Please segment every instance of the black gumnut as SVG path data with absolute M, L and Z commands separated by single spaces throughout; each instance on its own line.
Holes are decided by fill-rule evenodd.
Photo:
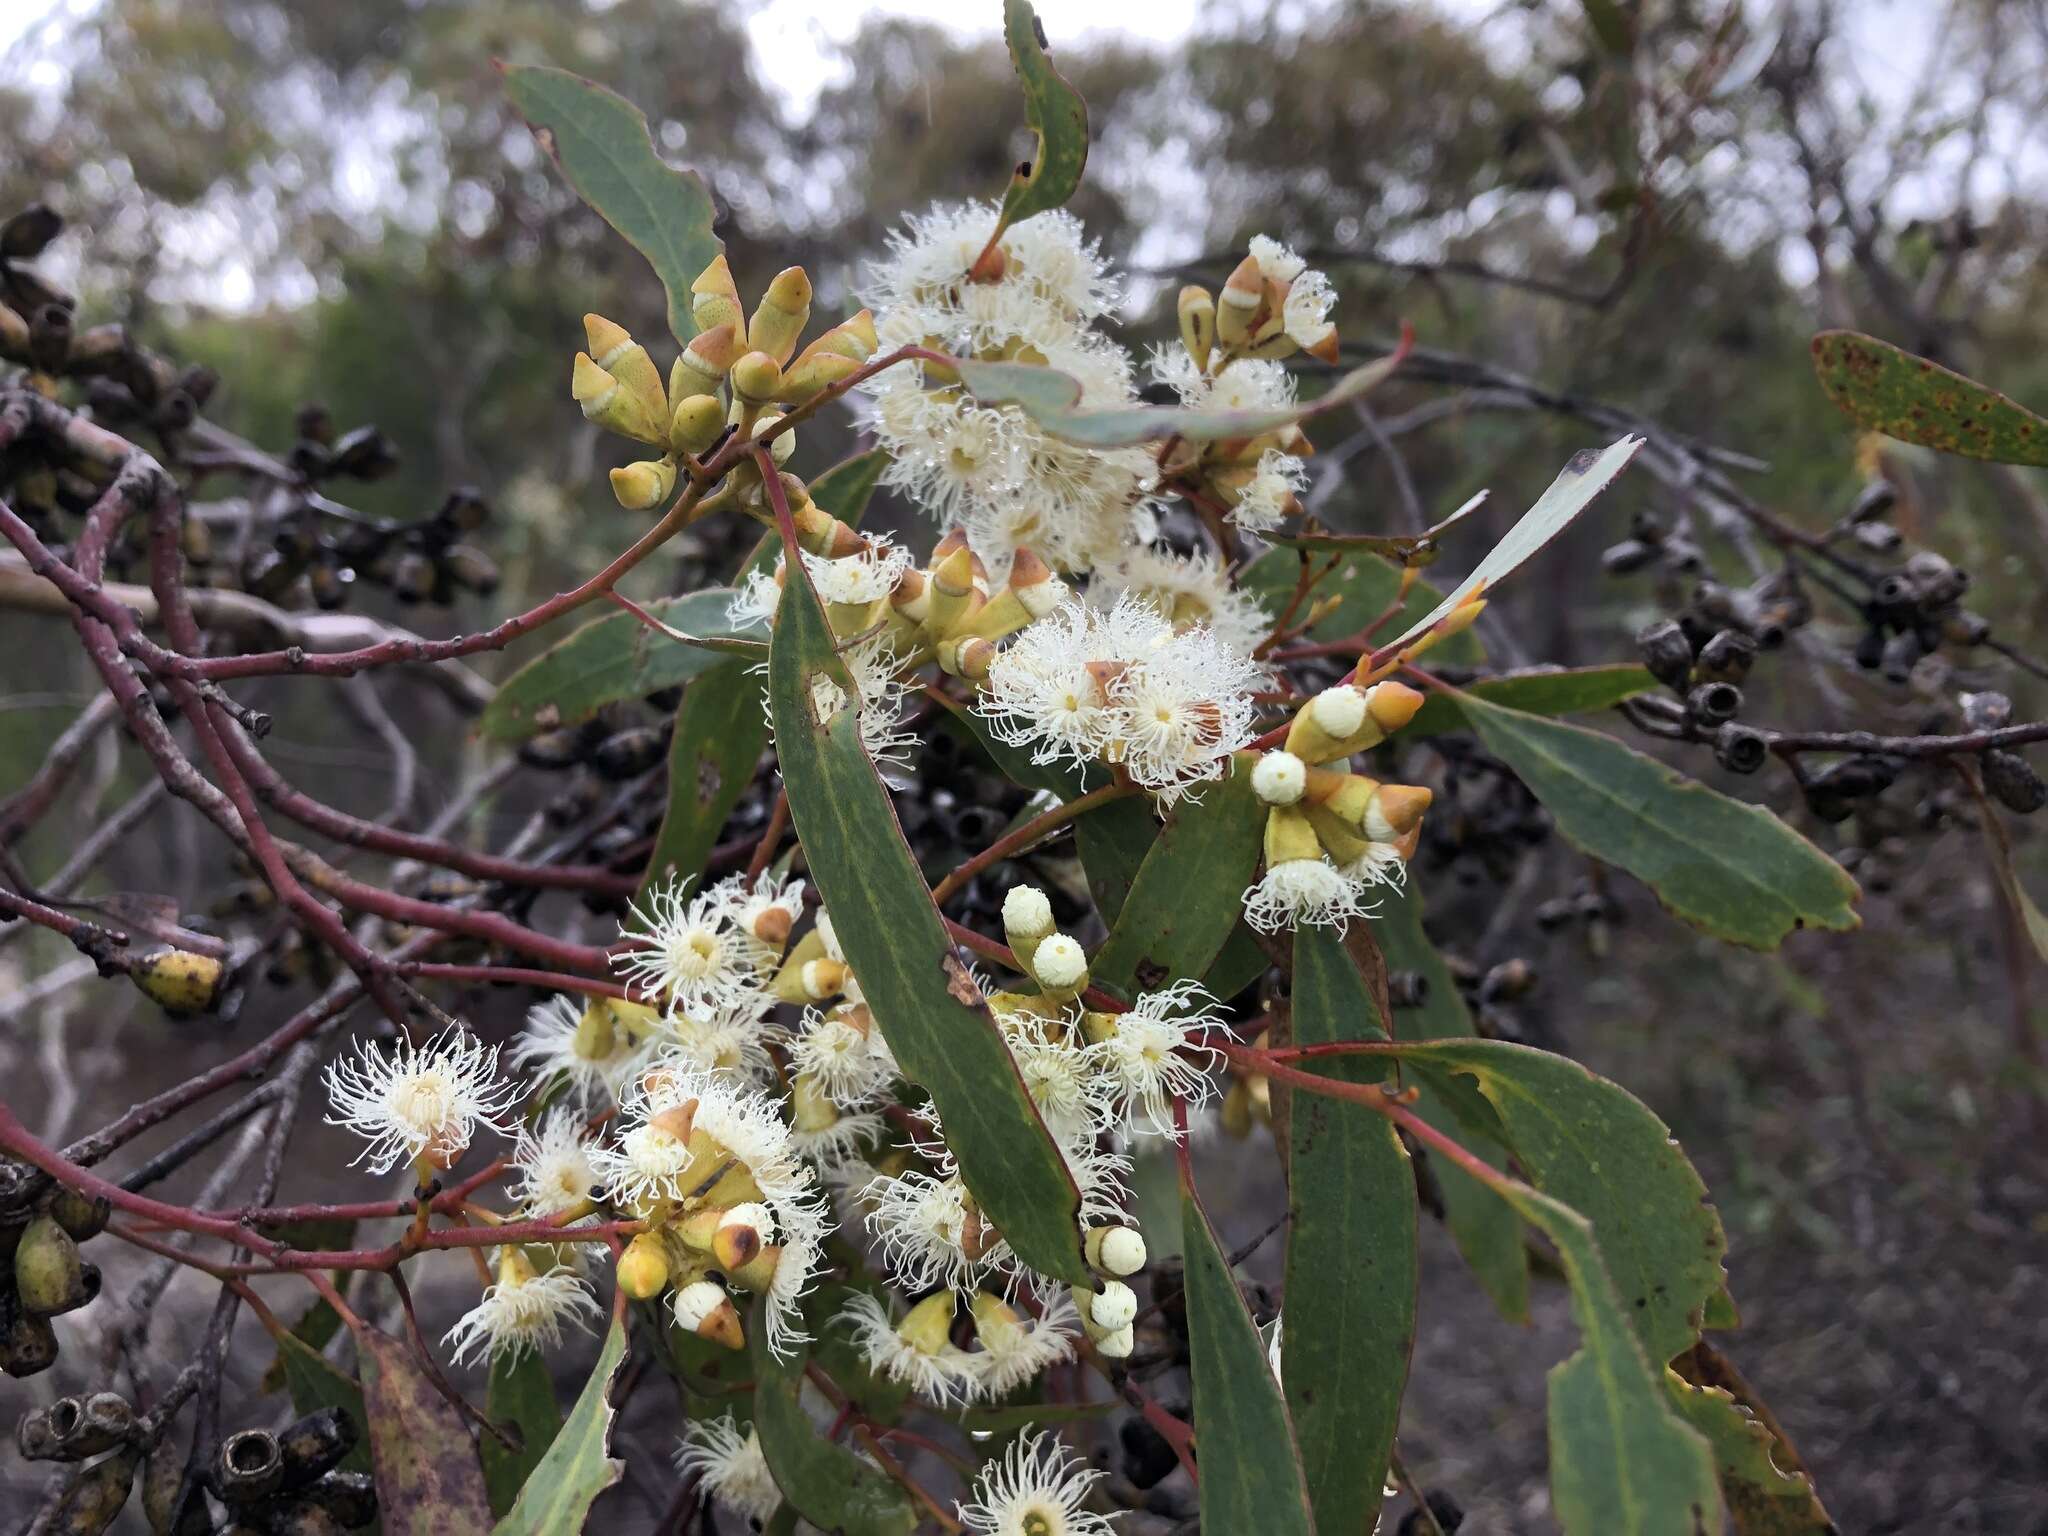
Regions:
M 1689 680 L 1694 660 L 1693 648 L 1680 624 L 1673 619 L 1664 619 L 1651 624 L 1637 633 L 1636 643 L 1646 668 L 1664 685 L 1682 691 Z
M 1178 1460 L 1169 1442 L 1144 1419 L 1134 1417 L 1123 1424 L 1120 1430 L 1125 1476 L 1140 1490 L 1153 1488 L 1175 1470 Z
M 1733 722 L 1722 725 L 1715 738 L 1715 757 L 1722 767 L 1737 774 L 1753 774 L 1762 767 L 1768 755 L 1766 740 L 1761 733 L 1750 727 Z
M 1986 786 L 2003 804 L 2018 814 L 2032 814 L 2048 802 L 2048 785 L 2027 760 L 2013 752 L 1993 748 L 1982 754 L 1982 769 Z
M 1451 1536 L 1462 1528 L 1465 1518 L 1464 1510 L 1451 1495 L 1441 1490 L 1432 1489 L 1427 1491 L 1423 1502 L 1436 1524 L 1447 1536 Z M 1435 1536 L 1421 1508 L 1405 1514 L 1395 1536 Z
M 1731 682 L 1704 682 L 1690 690 L 1686 697 L 1686 711 L 1695 721 L 1708 726 L 1719 726 L 1733 719 L 1741 710 L 1743 699 L 1741 690 Z

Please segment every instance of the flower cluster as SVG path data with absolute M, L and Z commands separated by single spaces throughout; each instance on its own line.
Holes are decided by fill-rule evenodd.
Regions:
M 999 213 L 991 204 L 938 205 L 892 238 L 889 254 L 869 268 L 867 288 L 885 345 L 913 343 L 956 357 L 1047 364 L 1079 382 L 1082 407 L 1101 409 L 1135 405 L 1134 365 L 1127 351 L 1096 327 L 1116 314 L 1121 288 L 1072 215 L 1048 211 L 1008 227 L 990 248 Z M 963 527 L 972 548 L 998 571 L 1016 547 L 1030 546 L 1060 570 L 1085 571 L 1150 533 L 1144 495 L 1155 465 L 1144 448 L 1094 450 L 1052 439 L 1019 410 L 983 405 L 964 393 L 945 365 L 921 364 L 879 376 L 872 387 L 871 425 L 893 459 L 887 476 L 943 524 Z
M 977 706 L 1001 741 L 1032 749 L 1034 762 L 1117 765 L 1166 804 L 1227 773 L 1232 755 L 1252 739 L 1253 691 L 1264 679 L 1263 669 L 1202 624 L 1179 632 L 1157 607 L 1128 593 L 1108 608 L 1071 602 L 1025 630 L 992 662 Z
M 1252 789 L 1268 808 L 1264 840 L 1264 874 L 1245 894 L 1246 920 L 1264 932 L 1299 926 L 1338 926 L 1371 910 L 1369 893 L 1377 885 L 1399 885 L 1420 836 L 1420 821 L 1432 798 L 1427 787 L 1383 783 L 1345 770 L 1340 764 L 1354 753 L 1370 749 L 1409 721 L 1422 704 L 1422 695 L 1398 682 L 1383 681 L 1364 689 L 1345 684 L 1316 694 L 1295 716 L 1283 748 L 1262 754 L 1252 770 Z

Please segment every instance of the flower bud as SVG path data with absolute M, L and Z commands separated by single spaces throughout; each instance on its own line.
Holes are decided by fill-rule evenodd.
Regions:
M 1084 1239 L 1084 1253 L 1091 1266 L 1110 1275 L 1122 1277 L 1136 1273 L 1144 1268 L 1147 1260 L 1147 1250 L 1142 1236 L 1135 1228 L 1123 1226 L 1089 1228 Z
M 948 675 L 957 676 L 972 682 L 979 682 L 987 677 L 996 655 L 996 646 L 992 640 L 977 635 L 943 639 L 935 650 L 941 667 Z
M 1113 1359 L 1127 1358 L 1133 1351 L 1135 1344 L 1133 1325 L 1127 1324 L 1119 1328 L 1108 1332 L 1095 1342 L 1095 1348 L 1102 1357 Z
M 651 1231 L 635 1235 L 617 1262 L 617 1283 L 626 1294 L 636 1300 L 647 1300 L 659 1294 L 668 1281 L 669 1261 L 660 1238 Z
M 772 400 L 780 389 L 782 376 L 779 362 L 768 353 L 757 349 L 746 353 L 733 362 L 730 377 L 736 399 L 746 405 L 759 406 Z
M 1216 304 L 1209 291 L 1199 285 L 1186 285 L 1180 291 L 1177 308 L 1181 338 L 1188 355 L 1198 372 L 1207 369 L 1216 338 Z
M 1306 769 L 1301 759 L 1289 751 L 1267 751 L 1259 759 L 1252 772 L 1252 788 L 1260 800 L 1269 805 L 1290 805 L 1302 799 L 1306 781 Z
M 801 405 L 815 398 L 826 389 L 856 372 L 861 365 L 857 360 L 831 352 L 807 351 L 805 355 L 793 362 L 783 375 L 779 399 L 789 405 Z
M 1085 953 L 1079 943 L 1066 934 L 1054 932 L 1038 944 L 1032 952 L 1030 961 L 1032 974 L 1049 998 L 1070 998 L 1086 988 L 1090 979 Z
M 837 995 L 843 990 L 851 972 L 844 962 L 822 957 L 808 962 L 801 969 L 801 980 L 804 997 L 810 1001 L 822 1001 Z
M 782 271 L 772 280 L 748 323 L 747 339 L 750 349 L 768 354 L 779 365 L 788 362 L 795 350 L 795 344 L 808 322 L 813 292 L 812 285 L 802 266 L 793 266 Z
M 49 1214 L 74 1240 L 83 1241 L 103 1231 L 111 1214 L 111 1202 L 104 1196 L 89 1196 L 71 1189 L 60 1189 L 52 1199 L 48 1208 Z
M 620 326 L 597 314 L 584 315 L 589 358 L 597 370 L 617 384 L 623 395 L 612 405 L 626 424 L 601 423 L 644 441 L 659 442 L 659 430 L 651 437 L 646 430 L 649 423 L 665 424 L 668 412 L 660 375 L 648 353 Z M 583 397 L 585 369 L 580 362 L 577 366 L 578 401 L 584 403 L 586 416 L 592 416 L 592 406 Z
M 14 1256 L 15 1289 L 22 1309 L 31 1315 L 50 1316 L 74 1310 L 90 1300 L 76 1243 L 51 1215 L 45 1213 L 32 1220 L 19 1239 Z
M 1137 1307 L 1135 1295 L 1130 1287 L 1117 1280 L 1106 1281 L 1089 1303 L 1089 1315 L 1099 1328 L 1113 1330 L 1129 1326 L 1136 1317 Z
M 697 1280 L 679 1289 L 675 1295 L 672 1308 L 677 1325 L 699 1337 L 735 1351 L 745 1348 L 744 1330 L 737 1312 L 723 1288 L 710 1280 Z
M 714 394 L 699 393 L 684 396 L 677 401 L 670 421 L 669 444 L 671 452 L 699 456 L 721 437 L 726 427 L 726 409 Z
M 973 615 L 978 606 L 973 581 L 974 561 L 964 542 L 940 559 L 936 557 L 930 569 L 930 608 L 926 622 L 932 633 L 939 636 L 950 635 Z
M 773 1281 L 783 1250 L 779 1244 L 764 1244 L 749 1261 L 728 1273 L 729 1282 L 741 1289 L 757 1293 L 768 1289 Z
M 227 987 L 228 974 L 220 958 L 166 946 L 139 957 L 127 972 L 137 987 L 172 1015 L 209 1012 L 217 1007 Z
M 725 255 L 721 252 L 691 284 L 691 311 L 693 321 L 700 334 L 729 324 L 737 334 L 741 326 L 743 313 L 738 290 Z
M 638 462 L 609 470 L 609 479 L 615 498 L 624 509 L 638 511 L 651 509 L 665 501 L 673 494 L 677 477 L 677 466 L 673 459 L 666 458 Z
M 1266 299 L 1265 280 L 1254 257 L 1247 255 L 1227 280 L 1216 305 L 1215 316 L 1217 339 L 1228 348 L 1239 348 L 1251 340 L 1255 322 Z
M 671 370 L 669 394 L 678 399 L 694 394 L 710 394 L 720 387 L 743 348 L 736 326 L 723 324 L 698 333 L 678 357 Z
M 747 1202 L 726 1210 L 713 1235 L 712 1252 L 721 1268 L 730 1273 L 741 1269 L 760 1253 L 773 1229 L 773 1217 L 764 1205 L 757 1202 Z
M 794 428 L 775 436 L 768 444 L 771 460 L 778 466 L 786 463 L 793 455 L 796 445 L 796 434 Z M 755 424 L 755 434 L 757 438 L 767 429 L 782 419 L 781 413 L 768 412 L 762 414 Z
M 1011 888 L 1005 895 L 1002 906 L 1002 915 L 1007 943 L 1019 958 L 1034 952 L 1039 944 L 1053 933 L 1056 925 L 1049 899 L 1041 888 L 1021 883 Z
M 911 1308 L 897 1328 L 898 1335 L 913 1348 L 928 1356 L 935 1356 L 941 1353 L 948 1343 L 955 1310 L 954 1294 L 949 1288 L 927 1297 Z
M 572 395 L 588 420 L 604 428 L 641 441 L 660 443 L 661 436 L 639 400 L 602 369 L 587 354 L 577 353 L 572 374 Z

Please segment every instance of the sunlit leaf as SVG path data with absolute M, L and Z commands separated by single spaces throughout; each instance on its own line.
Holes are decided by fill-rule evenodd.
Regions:
M 1372 1531 L 1380 1503 L 1409 1367 L 1417 1300 L 1417 1197 L 1413 1171 L 1391 1123 L 1365 1106 L 1295 1090 L 1288 1108 L 1289 1166 L 1282 1379 L 1320 1529 Z M 1296 1045 L 1386 1038 L 1377 1021 L 1377 1005 L 1343 940 L 1326 929 L 1304 928 L 1295 933 L 1291 1020 Z M 1358 1055 L 1302 1064 L 1322 1075 L 1356 1083 L 1381 1080 L 1385 1061 Z
M 669 326 L 679 344 L 695 335 L 689 286 L 723 248 L 712 227 L 714 211 L 711 195 L 696 172 L 677 170 L 657 156 L 644 114 L 616 93 L 566 71 L 544 66 L 503 66 L 508 95 L 577 194 L 648 260 L 667 293 Z
M 351 1327 L 358 1351 L 380 1519 L 385 1536 L 483 1536 L 493 1528 L 478 1452 L 460 1413 L 437 1389 L 403 1343 L 365 1324 Z
M 608 1398 L 627 1351 L 627 1333 L 623 1319 L 613 1318 L 602 1349 L 572 1411 L 526 1481 L 509 1512 L 496 1528 L 494 1536 L 569 1536 L 581 1530 L 594 1500 L 623 1476 L 625 1462 L 610 1455 L 610 1437 L 616 1413 Z
M 1075 378 L 1051 368 L 1025 363 L 961 361 L 957 366 L 965 387 L 985 405 L 1016 405 L 1052 437 L 1091 448 L 1123 447 L 1175 437 L 1191 441 L 1254 436 L 1299 422 L 1362 396 L 1394 372 L 1406 356 L 1405 344 L 1399 351 L 1342 375 L 1326 392 L 1298 405 L 1255 409 L 1191 409 L 1163 406 L 1078 409 L 1083 387 Z
M 1768 950 L 1797 928 L 1849 929 L 1857 926 L 1858 886 L 1838 864 L 1764 808 L 1723 796 L 1603 734 L 1490 703 L 1464 692 L 1457 703 L 1487 749 L 1504 762 L 1555 818 L 1558 829 L 1573 846 L 1642 880 L 1669 910 L 1712 936 Z
M 1854 331 L 1830 330 L 1814 336 L 1811 346 L 1815 369 L 1824 391 L 1857 425 L 1904 441 L 1971 458 L 2034 466 L 2048 465 L 2048 420 L 1984 385 L 1889 343 Z
M 1268 1363 L 1266 1348 L 1229 1270 L 1223 1252 L 1192 1189 L 1183 1185 L 1181 1202 L 1188 1332 L 1197 1441 L 1201 1527 L 1204 1531 L 1257 1533 L 1261 1536 L 1313 1536 L 1315 1523 L 1311 1515 L 1301 1455 L 1281 1392 Z
M 1535 1186 L 1590 1221 L 1606 1268 L 1651 1359 L 1660 1366 L 1696 1341 L 1705 1300 L 1722 1286 L 1726 1236 L 1699 1176 L 1660 1120 L 1627 1091 L 1565 1057 L 1506 1042 L 1445 1040 L 1405 1046 L 1400 1058 L 1418 1069 L 1471 1076 L 1497 1113 L 1518 1162 Z
M 1077 1191 L 1031 1102 L 978 987 L 951 944 L 897 821 L 886 790 L 860 741 L 854 689 L 814 590 L 800 567 L 792 572 L 777 612 L 769 684 L 779 765 L 811 876 L 834 920 L 837 938 L 906 1076 L 930 1093 L 970 1192 L 1026 1265 L 1083 1284 L 1089 1276 L 1079 1248 Z
M 769 1470 L 789 1507 L 815 1527 L 844 1536 L 907 1536 L 918 1522 L 918 1512 L 903 1489 L 870 1463 L 820 1433 L 800 1404 L 806 1361 L 801 1352 L 780 1360 L 766 1347 L 764 1327 L 755 1326 L 751 1353 L 756 1381 L 752 1417 Z
M 1063 206 L 1079 187 L 1089 148 L 1089 117 L 1084 99 L 1054 68 L 1048 56 L 1042 26 L 1028 0 L 1004 0 L 1004 30 L 1010 56 L 1024 93 L 1026 120 L 1037 136 L 1036 154 L 1019 168 L 1004 196 L 1000 218 L 1004 226 L 1034 214 Z
M 649 628 L 634 613 L 614 612 L 581 627 L 508 677 L 479 717 L 476 729 L 488 739 L 507 741 L 583 722 L 609 704 L 679 685 L 733 659 L 718 652 L 680 643 Z M 694 635 L 730 638 L 737 633 L 726 618 L 731 589 L 716 588 L 645 604 L 646 611 L 667 624 Z

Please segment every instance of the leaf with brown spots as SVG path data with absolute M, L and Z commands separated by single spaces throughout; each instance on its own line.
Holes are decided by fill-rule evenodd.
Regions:
M 399 1341 L 360 1322 L 353 1329 L 359 1353 L 365 1407 L 382 1527 L 387 1536 L 486 1536 L 493 1524 L 477 1449 L 455 1407 L 443 1397 Z
M 1943 452 L 1989 461 L 2048 467 L 2048 422 L 2002 394 L 1932 361 L 1865 334 L 1839 329 L 1816 334 L 1810 346 L 1819 383 L 1835 404 L 1862 427 Z

